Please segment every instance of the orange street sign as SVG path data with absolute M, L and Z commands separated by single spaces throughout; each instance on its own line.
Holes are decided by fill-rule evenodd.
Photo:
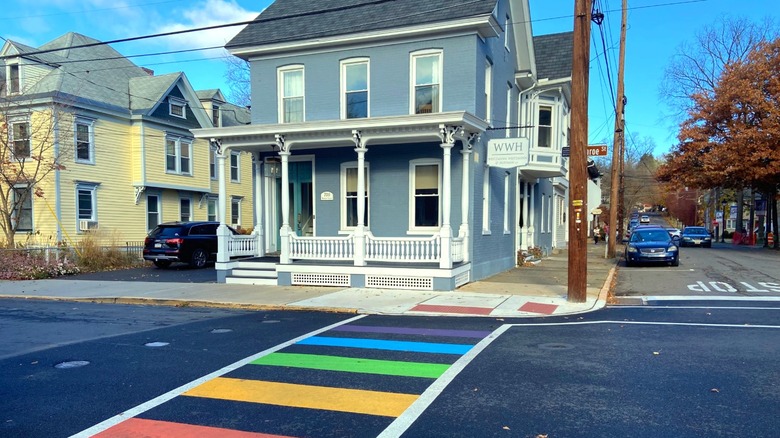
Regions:
M 607 156 L 608 154 L 608 149 L 606 144 L 602 145 L 588 145 L 587 148 L 587 156 Z

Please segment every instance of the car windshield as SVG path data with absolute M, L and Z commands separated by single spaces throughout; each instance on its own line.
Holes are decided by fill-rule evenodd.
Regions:
M 151 237 L 156 237 L 154 238 L 163 237 L 176 237 L 182 235 L 182 227 L 176 226 L 165 226 L 167 227 L 158 226 L 148 235 Z
M 632 234 L 631 238 L 631 242 L 646 242 L 669 241 L 670 239 L 669 234 L 663 230 L 637 230 Z
M 699 227 L 695 227 L 693 228 L 689 227 L 684 230 L 685 235 L 686 234 L 707 234 L 707 231 L 703 228 Z

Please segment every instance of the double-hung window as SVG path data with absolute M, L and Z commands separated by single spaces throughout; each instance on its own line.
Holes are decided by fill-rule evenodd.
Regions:
M 26 121 L 21 122 L 12 122 L 11 137 L 13 155 L 15 159 L 20 159 L 29 158 L 31 155 L 30 124 Z
M 89 185 L 79 184 L 77 187 L 78 219 L 92 220 L 96 220 L 96 185 L 93 184 Z
M 358 172 L 357 163 L 342 163 L 341 177 L 342 195 L 342 206 L 341 229 L 352 229 L 356 227 L 358 222 Z M 365 165 L 365 195 L 363 224 L 368 228 L 369 222 L 369 171 L 368 162 Z
M 240 183 L 240 152 L 236 151 L 231 151 L 230 158 L 230 178 L 231 182 Z
M 182 99 L 170 96 L 168 97 L 169 109 L 169 115 L 180 118 L 186 119 L 186 101 Z
M 342 61 L 341 66 L 342 88 L 342 119 L 361 118 L 365 118 L 369 116 L 369 61 L 366 59 L 352 60 Z
M 280 99 L 279 104 L 279 119 L 281 123 L 292 123 L 304 121 L 304 69 L 302 65 L 285 67 L 278 70 L 279 92 Z
M 8 86 L 9 94 L 17 94 L 21 92 L 21 84 L 20 69 L 20 65 L 16 63 L 8 65 Z
M 413 160 L 410 164 L 411 209 L 410 216 L 410 229 L 421 231 L 431 231 L 438 228 L 440 223 L 440 183 L 441 179 L 440 170 L 440 162 L 435 160 Z
M 213 197 L 209 196 L 207 203 L 207 221 L 217 221 L 218 219 L 217 210 L 218 212 L 218 198 Z
M 78 117 L 75 121 L 74 135 L 75 139 L 75 158 L 76 162 L 94 164 L 94 129 L 93 131 L 94 120 L 82 118 Z
M 217 105 L 212 105 L 212 118 L 213 126 L 216 127 L 221 127 L 221 111 L 219 106 Z
M 191 175 L 191 166 L 192 142 L 181 137 L 167 136 L 166 141 L 165 153 L 166 155 L 166 172 L 187 175 Z
M 154 194 L 147 194 L 147 229 L 150 230 L 154 229 L 160 222 L 160 199 L 159 195 Z
M 551 147 L 552 127 L 552 107 L 548 106 L 540 106 L 538 112 L 537 141 L 537 146 L 542 147 Z
M 235 226 L 241 226 L 241 205 L 243 198 L 235 196 L 231 198 L 231 224 Z
M 412 112 L 415 114 L 436 113 L 441 111 L 441 102 L 442 96 L 441 89 L 441 85 L 443 73 L 442 70 L 443 64 L 442 60 L 443 52 L 440 50 L 429 50 L 412 53 L 411 58 L 412 86 L 411 94 L 412 98 Z
M 30 187 L 25 185 L 21 185 L 13 187 L 12 196 L 12 211 L 11 218 L 14 230 L 17 232 L 33 232 L 32 203 L 32 191 Z
M 190 198 L 180 198 L 180 222 L 187 222 L 192 220 L 192 202 Z
M 210 148 L 209 163 L 209 167 L 210 177 L 213 181 L 217 179 L 217 158 L 216 156 L 217 152 L 217 148 L 211 144 Z

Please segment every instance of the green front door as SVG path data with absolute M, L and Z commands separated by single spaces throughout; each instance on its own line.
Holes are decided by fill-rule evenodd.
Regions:
M 290 226 L 295 233 L 299 236 L 306 236 L 313 235 L 313 223 L 314 219 L 313 210 L 313 202 L 312 163 L 308 161 L 301 162 L 288 162 L 289 203 L 289 218 Z M 283 223 L 281 204 L 282 194 L 280 183 L 277 187 L 278 212 L 280 212 L 279 223 Z M 277 234 L 277 247 L 281 247 L 280 237 Z

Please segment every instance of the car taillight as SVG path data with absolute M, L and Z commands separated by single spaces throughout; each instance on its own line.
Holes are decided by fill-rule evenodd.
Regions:
M 182 238 L 174 238 L 172 239 L 166 239 L 165 243 L 168 245 L 179 245 L 184 242 Z
M 147 246 L 154 240 L 150 237 L 146 237 L 144 241 L 144 245 Z

